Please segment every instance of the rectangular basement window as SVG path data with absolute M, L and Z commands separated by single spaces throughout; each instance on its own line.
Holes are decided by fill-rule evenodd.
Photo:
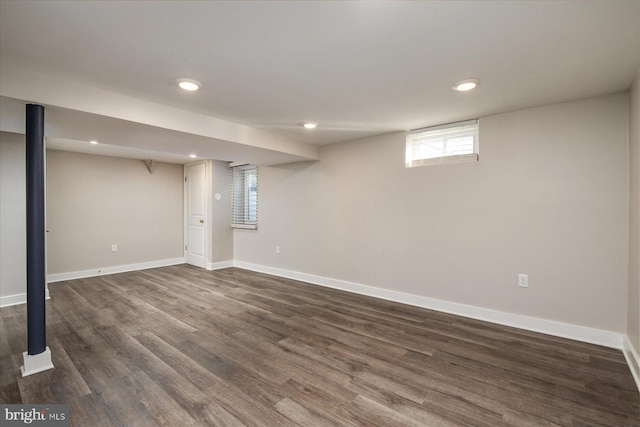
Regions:
M 239 165 L 232 167 L 233 196 L 232 217 L 232 228 L 257 229 L 258 223 L 258 168 L 254 165 Z
M 406 153 L 405 164 L 407 168 L 411 167 L 463 162 L 478 161 L 479 155 L 479 119 L 465 121 L 412 130 L 406 134 Z

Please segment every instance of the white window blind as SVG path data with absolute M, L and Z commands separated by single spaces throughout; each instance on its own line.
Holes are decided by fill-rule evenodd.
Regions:
M 408 133 L 406 139 L 406 154 L 405 167 L 412 167 L 446 163 L 454 163 L 478 160 L 479 146 L 479 126 L 478 119 L 413 130 Z
M 242 165 L 232 167 L 233 202 L 232 213 L 232 227 L 237 228 L 257 229 L 258 213 L 258 170 L 256 165 Z

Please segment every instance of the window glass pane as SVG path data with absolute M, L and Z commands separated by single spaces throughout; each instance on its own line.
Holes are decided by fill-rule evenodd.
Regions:
M 247 207 L 247 221 L 255 223 L 257 220 L 257 173 L 254 171 L 246 171 L 246 186 L 247 190 L 245 202 Z
M 465 122 L 461 122 L 415 130 L 408 133 L 406 140 L 406 166 L 409 167 L 452 162 L 477 160 L 479 141 L 478 120 L 471 120 Z
M 258 174 L 257 167 L 252 165 L 245 165 L 241 166 L 233 167 L 233 192 L 232 227 L 241 228 L 257 228 L 258 212 Z

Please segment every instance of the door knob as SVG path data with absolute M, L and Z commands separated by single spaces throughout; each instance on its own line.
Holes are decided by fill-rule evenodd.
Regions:
M 47 228 L 44 230 L 48 233 L 50 230 L 51 229 Z
M 204 219 L 200 219 L 199 222 L 202 224 L 204 224 Z

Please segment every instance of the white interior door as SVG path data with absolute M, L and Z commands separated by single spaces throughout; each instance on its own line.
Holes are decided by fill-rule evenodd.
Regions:
M 206 164 L 200 164 L 185 166 L 185 261 L 190 264 L 204 268 L 206 267 L 206 216 L 207 212 L 206 205 Z

